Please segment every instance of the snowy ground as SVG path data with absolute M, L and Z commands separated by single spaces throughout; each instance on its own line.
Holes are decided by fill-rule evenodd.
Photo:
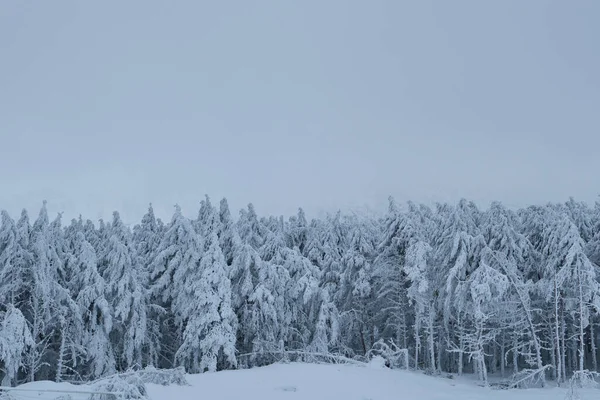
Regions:
M 189 375 L 187 379 L 191 387 L 148 385 L 149 396 L 154 400 L 334 400 L 451 400 L 455 399 L 466 400 L 565 400 L 567 390 L 560 388 L 497 390 L 480 387 L 467 379 L 457 381 L 452 379 L 426 376 L 422 373 L 391 370 L 383 368 L 365 367 L 350 365 L 321 365 L 293 363 L 289 364 L 279 364 L 248 370 L 227 371 L 197 375 Z M 44 400 L 57 398 L 62 393 L 40 393 L 35 390 L 85 390 L 85 387 L 47 382 L 38 382 L 24 385 L 19 388 L 34 390 L 31 392 L 11 392 L 16 399 L 33 399 Z M 586 400 L 600 399 L 600 390 L 587 389 L 581 392 L 581 399 Z M 86 395 L 72 396 L 74 400 L 84 399 Z

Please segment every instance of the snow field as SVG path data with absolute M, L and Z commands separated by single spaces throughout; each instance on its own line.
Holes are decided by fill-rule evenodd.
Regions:
M 190 386 L 163 386 L 155 384 L 147 384 L 149 397 L 153 400 L 333 400 L 535 400 L 565 400 L 568 391 L 566 388 L 525 389 L 499 390 L 481 387 L 468 378 L 454 380 L 442 377 L 428 376 L 420 372 L 391 370 L 376 363 L 363 367 L 355 365 L 345 365 L 289 363 L 244 370 L 233 370 L 191 375 L 186 375 Z M 57 391 L 84 391 L 91 390 L 85 385 L 74 385 L 67 383 L 57 383 L 46 381 L 40 381 L 22 385 L 17 389 L 27 389 L 27 392 L 11 392 L 12 396 L 17 400 L 51 400 L 65 394 Z M 579 392 L 581 400 L 592 400 L 600 398 L 600 390 L 586 389 Z M 72 400 L 85 400 L 89 395 L 83 394 L 71 394 Z
M 342 400 L 537 400 L 564 400 L 567 392 L 566 388 L 496 390 L 479 386 L 470 380 L 456 380 L 440 377 L 432 377 L 419 372 L 392 370 L 374 365 L 369 366 L 289 363 L 291 364 L 278 364 L 246 370 L 223 371 L 193 375 L 188 375 L 187 379 L 191 386 L 185 387 L 148 385 L 149 394 L 153 400 Z M 600 399 L 600 391 L 591 389 L 581 390 L 582 400 Z

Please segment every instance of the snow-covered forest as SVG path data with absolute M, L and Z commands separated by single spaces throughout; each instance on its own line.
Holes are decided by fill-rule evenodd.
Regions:
M 138 225 L 129 228 L 115 211 L 112 221 L 73 220 L 68 223 L 48 215 L 45 203 L 36 219 L 24 212 L 16 219 L 3 211 L 0 234 L 0 358 L 4 386 L 35 380 L 87 380 L 130 369 L 151 365 L 160 368 L 183 366 L 190 373 L 268 364 L 289 353 L 331 354 L 363 360 L 374 346 L 407 350 L 410 367 L 432 372 L 475 373 L 485 382 L 488 372 L 508 376 L 523 370 L 544 370 L 546 378 L 564 382 L 576 371 L 598 370 L 600 318 L 600 203 L 593 207 L 574 201 L 512 210 L 496 202 L 484 211 L 469 201 L 431 206 L 390 202 L 388 212 L 381 217 L 340 213 L 308 221 L 301 209 L 291 218 L 258 215 L 251 203 L 236 216 L 224 200 L 215 205 L 206 196 L 195 219 L 188 219 L 177 206 L 170 221 L 157 220 L 151 207 Z

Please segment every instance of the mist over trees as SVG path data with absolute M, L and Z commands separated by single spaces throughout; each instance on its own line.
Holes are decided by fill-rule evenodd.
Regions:
M 286 351 L 336 355 L 363 360 L 378 343 L 407 350 L 410 367 L 437 373 L 475 373 L 486 383 L 488 374 L 511 375 L 523 370 L 541 370 L 545 378 L 563 382 L 576 371 L 599 370 L 600 318 L 600 202 L 593 207 L 575 201 L 511 210 L 496 202 L 484 211 L 468 200 L 431 207 L 412 203 L 401 205 L 390 199 L 389 209 L 382 218 L 338 212 L 323 219 L 308 220 L 301 208 L 293 217 L 259 216 L 251 203 L 234 218 L 225 198 L 214 206 L 208 196 L 201 203 L 197 218 L 188 219 L 177 206 L 170 222 L 157 219 L 151 207 L 138 225 L 127 228 L 116 211 L 111 221 L 72 220 L 66 225 L 59 215 L 51 221 L 44 205 L 33 223 L 25 210 L 16 220 L 2 211 L 0 230 L 0 368 L 4 386 L 35 380 L 90 380 L 128 369 L 151 365 L 160 368 L 183 366 L 189 373 L 261 365 L 283 359 Z

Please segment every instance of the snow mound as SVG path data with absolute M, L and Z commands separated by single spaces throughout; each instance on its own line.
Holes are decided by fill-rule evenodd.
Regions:
M 386 363 L 385 359 L 381 356 L 374 356 L 369 362 L 368 364 L 369 368 L 378 369 L 386 368 Z

